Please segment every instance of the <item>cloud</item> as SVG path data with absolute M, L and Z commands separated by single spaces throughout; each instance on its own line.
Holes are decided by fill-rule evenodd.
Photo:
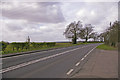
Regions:
M 108 0 L 110 1 L 106 0 L 4 0 L 3 2 L 18 1 L 19 2 L 118 2 L 120 0 Z
M 3 28 L 2 33 L 3 31 L 3 40 L 8 41 L 26 41 L 27 36 L 30 36 L 32 42 L 33 41 L 41 42 L 48 41 L 65 41 L 67 40 L 63 34 L 63 33 L 65 29 L 68 24 L 74 21 L 78 21 L 78 20 L 82 21 L 82 24 L 89 24 L 89 23 L 96 27 L 94 29 L 94 30 L 99 33 L 104 31 L 108 26 L 109 28 L 109 22 L 113 22 L 118 18 L 117 9 L 118 11 L 117 4 L 117 3 L 112 2 L 108 3 L 104 2 L 93 2 L 95 3 L 89 2 L 67 2 L 63 3 L 53 2 L 18 2 L 12 2 L 8 3 L 4 3 L 3 10 L 3 19 L 2 19 L 4 23 L 2 27 Z
M 26 20 L 30 22 L 45 23 L 57 23 L 64 22 L 65 20 L 62 13 L 60 8 L 60 4 L 58 3 L 53 2 L 51 3 L 46 3 L 48 2 L 44 3 L 45 2 L 40 3 L 32 2 L 34 3 L 30 2 L 26 3 L 22 2 L 8 2 L 10 3 L 3 2 L 2 15 L 4 17 L 11 19 L 22 19 Z
M 2 32 L 4 34 L 3 37 L 2 37 L 4 41 L 11 41 L 9 42 L 18 41 L 26 41 L 27 36 L 30 36 L 31 40 L 31 41 L 35 41 L 39 42 L 40 40 L 40 42 L 49 41 L 60 41 L 65 40 L 65 37 L 63 35 L 63 31 L 65 30 L 65 26 L 64 23 L 58 23 L 56 24 L 52 23 L 46 24 L 42 24 L 42 25 L 38 23 L 39 24 L 34 23 L 30 23 L 25 21 L 19 20 L 20 21 L 16 20 L 8 20 L 10 19 L 3 21 L 4 22 Z
M 95 31 L 100 32 L 101 32 L 106 28 L 109 26 L 110 21 L 113 22 L 116 20 L 117 20 L 118 16 L 117 17 L 118 13 L 118 7 L 117 9 L 118 3 L 116 2 L 76 2 L 78 3 L 72 2 L 74 3 L 67 3 L 67 6 L 65 2 L 64 5 L 62 7 L 63 13 L 67 13 L 63 15 L 67 16 L 65 17 L 67 21 L 68 19 L 69 23 L 74 21 L 78 21 L 79 20 L 83 22 L 83 24 L 93 24 L 91 25 L 95 26 Z M 70 7 L 71 9 L 68 13 L 65 11 L 69 10 Z M 66 9 L 63 7 L 67 7 Z

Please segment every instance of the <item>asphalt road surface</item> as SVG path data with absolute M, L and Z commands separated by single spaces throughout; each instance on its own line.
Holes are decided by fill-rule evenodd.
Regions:
M 5 78 L 67 78 L 75 71 L 75 67 L 79 67 L 79 65 L 85 60 L 90 58 L 86 58 L 91 56 L 88 55 L 92 54 L 92 51 L 100 44 L 98 43 L 94 44 L 90 44 L 74 46 L 65 48 L 61 48 L 47 51 L 40 52 L 28 54 L 20 55 L 11 57 L 7 57 L 2 59 L 3 63 L 2 64 L 2 70 L 1 68 L 0 73 L 2 73 L 2 77 Z

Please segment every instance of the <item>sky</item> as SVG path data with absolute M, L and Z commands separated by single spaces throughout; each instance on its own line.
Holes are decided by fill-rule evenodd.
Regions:
M 50 2 L 37 2 L 39 1 L 26 2 L 28 1 L 24 2 L 12 1 L 6 0 L 6 1 L 1 3 L 0 5 L 2 5 L 1 8 L 0 18 L 1 26 L 0 30 L 2 33 L 1 35 L 0 33 L 1 39 L 1 40 L 11 42 L 22 42 L 26 41 L 27 36 L 30 36 L 31 41 L 34 42 L 48 42 L 61 41 L 68 41 L 63 34 L 67 25 L 72 22 L 77 21 L 81 21 L 83 25 L 88 24 L 92 24 L 94 27 L 94 31 L 100 33 L 104 32 L 109 26 L 109 23 L 118 20 L 118 3 L 116 2 L 87 2 L 89 1 L 84 2 L 80 1 L 82 2 L 66 2 L 62 1 Z

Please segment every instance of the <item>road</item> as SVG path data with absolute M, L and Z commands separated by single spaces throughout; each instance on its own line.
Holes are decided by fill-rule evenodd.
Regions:
M 57 49 L 46 51 L 34 53 L 21 55 L 18 56 L 8 57 L 2 59 L 3 63 L 2 70 L 0 70 L 0 73 L 2 73 L 2 77 L 5 78 L 67 78 L 75 71 L 75 67 L 80 65 L 80 63 L 86 59 L 89 59 L 86 57 L 91 57 L 88 55 L 92 54 L 92 51 L 100 44 L 98 43 L 94 44 L 90 44 L 74 46 L 70 47 Z

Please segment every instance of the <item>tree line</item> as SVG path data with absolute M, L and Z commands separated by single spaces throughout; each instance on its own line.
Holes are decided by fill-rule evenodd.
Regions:
M 85 26 L 83 26 L 81 21 L 75 22 L 76 21 L 73 22 L 66 26 L 68 27 L 66 28 L 64 33 L 62 33 L 66 36 L 65 37 L 72 40 L 73 44 L 76 44 L 77 43 L 77 39 L 80 39 L 78 38 L 83 39 L 84 39 L 86 43 L 88 40 L 88 39 L 93 38 L 95 42 L 98 38 L 98 34 L 95 32 L 93 30 L 94 27 L 90 24 L 85 24 Z
M 90 24 L 86 24 L 83 26 L 81 21 L 76 22 L 75 20 L 74 22 L 72 22 L 66 26 L 66 28 L 63 34 L 64 34 L 67 39 L 71 39 L 73 44 L 76 44 L 77 43 L 77 39 L 80 39 L 78 38 L 83 39 L 86 41 L 84 42 L 88 42 L 89 39 L 93 39 L 93 41 L 99 41 L 103 42 L 108 45 L 116 47 L 118 44 L 118 33 L 120 29 L 120 22 L 119 21 L 115 21 L 112 25 L 111 21 L 109 26 L 111 26 L 105 30 L 107 31 L 100 33 L 100 34 L 96 32 L 92 29 L 95 27 Z
M 117 47 L 120 41 L 120 34 L 119 36 L 120 32 L 120 21 L 115 21 L 114 23 L 113 21 L 113 25 L 110 21 L 110 26 L 104 31 L 106 32 L 101 33 L 100 36 L 104 41 L 105 44 L 112 46 Z
M 65 37 L 72 40 L 72 43 L 75 44 L 77 43 L 77 39 L 84 39 L 86 43 L 87 42 L 88 42 L 89 39 L 93 39 L 93 41 L 99 41 L 103 42 L 108 45 L 112 46 L 117 47 L 120 41 L 120 35 L 117 34 L 120 34 L 120 21 L 116 21 L 112 23 L 110 21 L 110 24 L 108 28 L 103 32 L 99 34 L 92 29 L 95 27 L 90 24 L 86 24 L 83 26 L 81 21 L 75 22 L 76 21 L 72 22 L 69 24 L 67 26 L 64 33 Z M 46 46 L 47 47 L 55 46 L 56 43 L 54 42 L 43 43 L 39 43 L 31 42 L 33 43 L 25 42 L 16 42 L 10 43 L 2 41 L 0 43 L 0 51 L 5 51 L 6 47 L 9 45 L 13 46 L 12 47 L 13 52 L 15 50 L 19 51 L 17 50 L 29 49 L 31 46 L 35 48 L 40 47 Z

